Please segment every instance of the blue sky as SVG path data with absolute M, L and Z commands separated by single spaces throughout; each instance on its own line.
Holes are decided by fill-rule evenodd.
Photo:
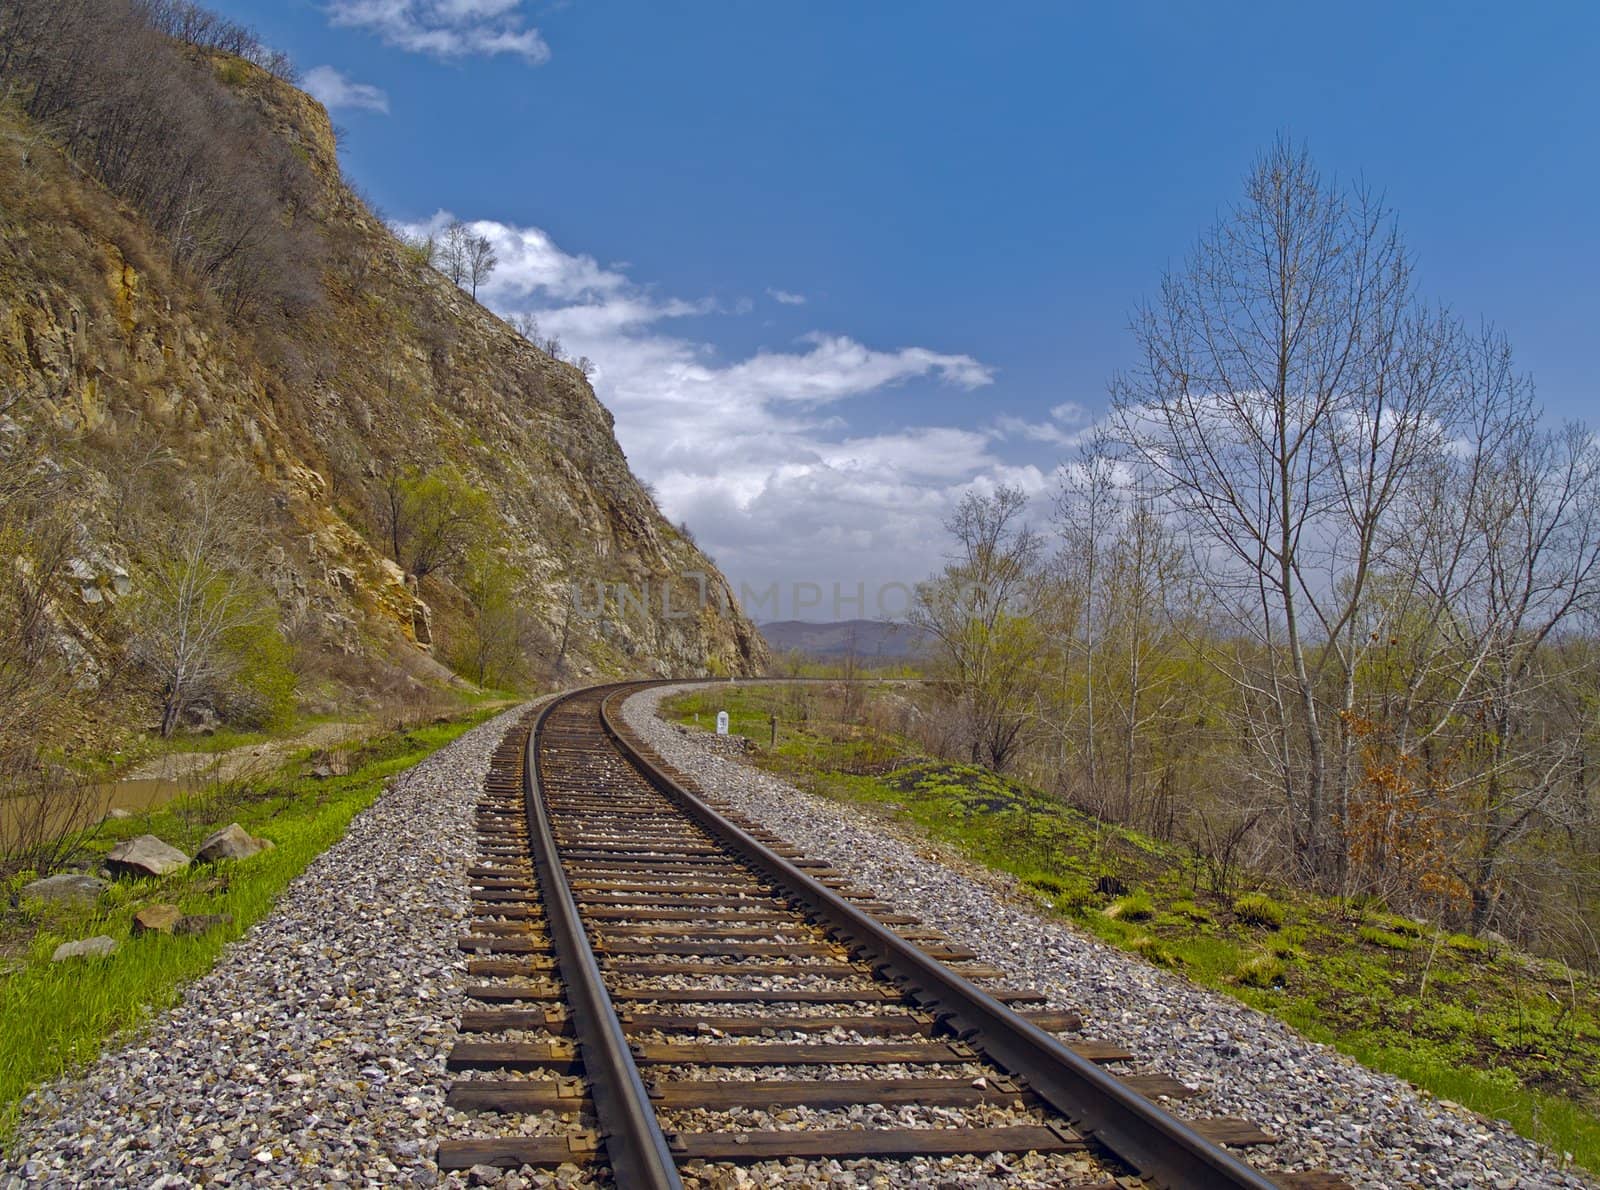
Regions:
M 214 5 L 289 52 L 342 131 L 345 171 L 389 219 L 418 225 L 454 214 L 493 234 L 505 263 L 484 298 L 500 311 L 526 311 L 599 366 L 595 383 L 637 472 L 656 486 L 668 516 L 686 520 L 737 585 L 914 581 L 939 564 L 942 519 L 965 489 L 1005 480 L 1039 491 L 1038 520 L 1047 517 L 1051 476 L 1076 431 L 1103 407 L 1107 376 L 1133 358 L 1127 314 L 1235 196 L 1254 156 L 1280 132 L 1306 142 L 1325 172 L 1374 184 L 1397 211 L 1425 293 L 1507 330 L 1552 414 L 1593 417 L 1600 239 L 1594 215 L 1600 179 L 1600 5 L 936 4 L 535 3 L 530 0 L 226 0 Z

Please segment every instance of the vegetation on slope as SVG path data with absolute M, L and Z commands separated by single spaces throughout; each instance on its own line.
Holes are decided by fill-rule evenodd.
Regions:
M 578 369 L 537 349 L 395 238 L 342 178 L 328 115 L 244 29 L 181 0 L 20 0 L 0 6 L 0 623 L 0 798 L 44 791 L 69 797 L 81 771 L 146 735 L 215 729 L 270 730 L 300 714 L 372 715 L 462 684 L 528 689 L 559 675 L 646 670 L 749 672 L 764 660 L 764 646 L 728 599 L 709 598 L 696 616 L 668 618 L 665 606 L 690 607 L 701 586 L 727 593 L 713 565 L 665 519 L 627 467 L 606 412 Z M 595 612 L 595 586 L 650 593 L 624 615 Z M 20 839 L 0 837 L 0 870 L 19 861 Z M 583 613 L 574 610 L 573 587 L 589 592 Z
M 1509 1121 L 1524 1134 L 1600 1170 L 1600 1003 L 1594 978 L 1504 946 L 1395 914 L 1371 899 L 1345 900 L 1311 893 L 1081 812 L 1054 797 L 976 765 L 930 759 L 903 735 L 883 726 L 906 715 L 907 694 L 881 692 L 869 702 L 843 687 L 719 686 L 678 696 L 665 711 L 679 721 L 707 729 L 719 710 L 729 710 L 732 730 L 755 741 L 754 762 L 816 793 L 909 825 L 979 863 L 1012 876 L 1047 910 L 1111 943 L 1261 1009 L 1373 1066 L 1407 1078 L 1428 1091 Z M 777 747 L 767 747 L 774 713 L 780 718 Z
M 0 961 L 8 970 L 0 985 L 0 1137 L 14 1124 L 20 1100 L 29 1089 L 93 1059 L 110 1038 L 177 1002 L 183 986 L 212 967 L 225 946 L 270 912 L 286 885 L 345 832 L 352 818 L 376 799 L 388 778 L 412 766 L 495 712 L 481 709 L 460 718 L 395 731 L 368 741 L 350 757 L 348 774 L 316 779 L 303 775 L 303 757 L 267 780 L 225 784 L 128 819 L 108 822 L 89 846 L 98 857 L 125 839 L 152 832 L 190 855 L 208 834 L 233 821 L 276 844 L 271 851 L 220 866 L 195 865 L 165 877 L 115 882 L 91 908 L 18 900 L 18 892 L 36 873 L 16 872 L 5 881 L 8 906 L 0 911 Z M 130 935 L 132 918 L 144 905 L 173 903 L 187 914 L 231 915 L 231 921 L 199 936 Z M 51 963 L 52 952 L 61 942 L 108 934 L 122 943 L 111 957 Z

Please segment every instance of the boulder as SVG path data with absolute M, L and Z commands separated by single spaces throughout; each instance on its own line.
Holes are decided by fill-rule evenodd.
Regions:
M 119 807 L 114 807 L 107 812 L 106 817 L 106 821 L 123 821 L 131 819 L 134 816 L 132 811 Z
M 52 955 L 52 962 L 60 962 L 76 958 L 91 958 L 106 957 L 114 953 L 118 947 L 117 940 L 103 935 L 70 942 L 63 943 L 56 948 Z
M 75 904 L 93 904 L 108 886 L 106 881 L 85 874 L 75 873 L 61 873 L 30 882 L 21 889 L 21 896 L 24 900 L 34 898 L 52 903 Z
M 133 933 L 136 935 L 149 932 L 171 934 L 185 915 L 178 906 L 163 903 L 146 906 L 135 913 L 133 920 Z
M 187 867 L 190 861 L 188 857 L 153 835 L 145 834 L 119 845 L 106 855 L 107 866 L 116 876 L 161 876 Z
M 173 934 L 183 936 L 198 936 L 220 926 L 232 924 L 234 918 L 230 913 L 208 914 L 187 915 L 178 920 L 173 928 Z
M 235 822 L 207 837 L 195 854 L 198 862 L 213 863 L 223 860 L 237 860 L 250 857 L 274 846 L 270 841 L 251 836 L 239 823 Z

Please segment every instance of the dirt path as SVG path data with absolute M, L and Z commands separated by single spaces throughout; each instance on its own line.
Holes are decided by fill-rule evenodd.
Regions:
M 277 768 L 295 752 L 311 748 L 330 749 L 359 742 L 379 730 L 372 724 L 336 722 L 320 724 L 299 736 L 247 745 L 216 752 L 174 752 L 140 763 L 119 777 L 118 781 L 224 781 Z

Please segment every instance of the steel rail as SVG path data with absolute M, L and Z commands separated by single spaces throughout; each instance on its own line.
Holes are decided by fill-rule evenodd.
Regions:
M 603 729 L 644 778 L 755 869 L 772 879 L 840 940 L 883 970 L 915 1001 L 1002 1068 L 1021 1078 L 1080 1132 L 1095 1139 L 1153 1183 L 1171 1188 L 1276 1190 L 1277 1184 L 1083 1058 L 958 974 L 928 956 L 733 823 L 646 758 L 615 723 L 611 704 L 651 683 L 637 683 L 602 696 L 600 715 Z
M 534 864 L 544 896 L 546 913 L 572 1015 L 578 1053 L 588 1080 L 603 1143 L 615 1183 L 627 1190 L 683 1190 L 669 1144 L 663 1134 L 580 917 L 578 906 L 562 867 L 538 777 L 539 740 L 551 712 L 576 698 L 597 693 L 593 687 L 553 700 L 541 710 L 528 737 L 523 786 Z

